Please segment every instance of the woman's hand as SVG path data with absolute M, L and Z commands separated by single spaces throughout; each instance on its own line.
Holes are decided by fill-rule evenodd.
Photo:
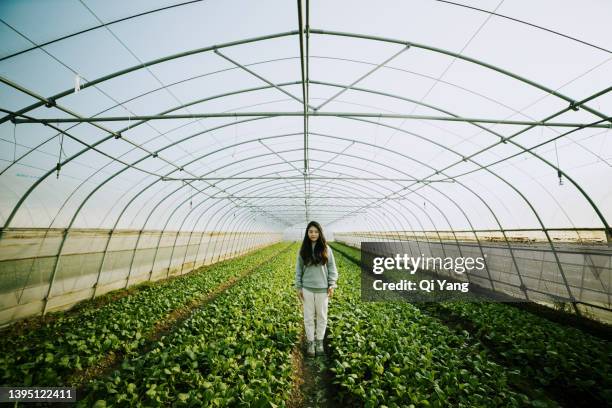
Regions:
M 330 297 L 332 297 L 334 292 L 334 288 L 330 287 L 329 287 L 327 291 L 328 297 L 332 298 Z
M 303 292 L 302 289 L 297 289 L 297 294 L 299 299 L 303 302 L 304 300 Z

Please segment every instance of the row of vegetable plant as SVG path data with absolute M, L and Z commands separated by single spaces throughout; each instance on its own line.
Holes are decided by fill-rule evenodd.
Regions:
M 203 268 L 199 271 L 146 287 L 139 291 L 98 308 L 85 308 L 77 313 L 61 314 L 38 329 L 12 336 L 5 336 L 0 342 L 0 383 L 9 386 L 37 386 L 66 384 L 71 375 L 99 362 L 110 353 L 120 353 L 126 355 L 138 352 L 158 323 L 173 311 L 209 294 L 226 281 L 241 274 L 248 268 L 273 256 L 288 245 L 279 243 L 253 253 Z
M 468 322 L 475 336 L 480 338 L 496 351 L 509 368 L 520 370 L 522 376 L 536 381 L 542 386 L 557 390 L 558 394 L 567 395 L 568 400 L 588 406 L 598 405 L 603 406 L 612 400 L 612 348 L 609 341 L 595 337 L 575 328 L 561 325 L 505 304 L 493 303 L 476 303 L 449 302 L 438 305 L 444 313 L 451 314 Z
M 491 361 L 485 349 L 472 339 L 468 332 L 453 332 L 438 320 L 420 312 L 414 305 L 402 302 L 369 303 L 360 301 L 360 267 L 337 251 L 338 266 L 341 271 L 338 294 L 330 311 L 329 338 L 333 371 L 342 403 L 371 407 L 386 406 L 390 407 L 409 406 L 417 407 L 478 406 L 510 407 L 546 404 L 542 401 L 529 401 L 527 396 L 514 390 L 509 386 L 506 370 L 501 366 Z M 354 259 L 355 251 L 348 251 Z
M 173 331 L 159 340 L 148 353 L 124 360 L 122 366 L 106 377 L 95 380 L 87 385 L 84 399 L 80 399 L 79 406 L 223 406 L 274 407 L 284 405 L 292 390 L 292 352 L 301 330 L 301 315 L 297 298 L 291 287 L 297 246 L 293 245 L 292 250 L 282 253 L 210 302 L 195 310 L 192 315 Z
M 426 309 L 435 311 L 442 319 L 463 322 L 473 336 L 483 342 L 489 348 L 495 351 L 496 359 L 504 364 L 514 376 L 526 379 L 536 387 L 545 387 L 563 402 L 581 406 L 604 405 L 612 399 L 612 383 L 611 374 L 612 348 L 609 341 L 593 336 L 578 329 L 554 322 L 504 303 L 482 302 L 456 302 L 443 302 L 427 305 Z M 358 249 L 342 245 L 340 249 L 350 255 L 354 261 L 359 259 L 360 253 Z

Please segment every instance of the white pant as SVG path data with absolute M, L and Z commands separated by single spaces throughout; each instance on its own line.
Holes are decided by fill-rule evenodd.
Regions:
M 303 305 L 305 331 L 307 340 L 311 341 L 315 340 L 315 315 L 316 317 L 316 340 L 323 340 L 327 324 L 328 302 L 328 296 L 327 292 L 319 293 L 312 292 L 307 289 L 302 288 L 304 300 Z

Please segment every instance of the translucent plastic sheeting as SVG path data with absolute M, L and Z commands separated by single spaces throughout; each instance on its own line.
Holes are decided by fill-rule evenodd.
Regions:
M 606 17 L 612 14 L 609 2 L 589 1 L 580 4 L 543 1 L 526 6 L 520 1 L 303 1 L 294 2 L 180 1 L 57 1 L 46 2 L 6 1 L 0 5 L 0 220 L 3 234 L 20 229 L 66 229 L 56 255 L 60 258 L 73 230 L 144 231 L 265 231 L 284 232 L 317 218 L 329 232 L 450 231 L 497 234 L 518 230 L 556 250 L 552 234 L 562 230 L 563 239 L 607 245 L 612 239 L 609 221 L 612 211 L 612 120 L 612 31 Z M 253 225 L 232 220 L 245 216 Z

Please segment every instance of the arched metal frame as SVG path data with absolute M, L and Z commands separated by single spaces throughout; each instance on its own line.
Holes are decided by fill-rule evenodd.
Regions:
M 317 162 L 308 157 L 309 150 L 317 151 L 322 149 L 308 148 L 308 135 L 317 135 L 352 142 L 349 146 L 355 143 L 369 145 L 370 148 L 388 150 L 389 152 L 401 155 L 406 159 L 418 162 L 421 165 L 431 169 L 433 173 L 407 187 L 398 182 L 393 182 L 402 188 L 399 190 L 392 190 L 384 196 L 383 192 L 377 192 L 377 188 L 383 187 L 364 179 L 368 183 L 367 191 L 362 191 L 363 197 L 374 192 L 382 194 L 379 200 L 363 205 L 356 210 L 347 210 L 345 214 L 332 220 L 334 224 L 358 213 L 359 209 L 365 209 L 371 211 L 368 214 L 372 215 L 382 212 L 372 219 L 375 225 L 369 230 L 383 232 L 386 225 L 389 225 L 388 212 L 393 219 L 391 225 L 395 230 L 399 240 L 400 227 L 407 224 L 412 230 L 417 231 L 406 216 L 407 211 L 418 223 L 421 231 L 425 230 L 420 217 L 406 206 L 405 202 L 424 214 L 436 232 L 441 245 L 443 241 L 430 215 L 408 197 L 412 193 L 432 204 L 432 205 L 445 218 L 457 246 L 461 252 L 459 241 L 452 227 L 452 224 L 440 208 L 424 194 L 417 191 L 426 186 L 432 188 L 451 202 L 461 212 L 469 225 L 482 255 L 482 246 L 474 225 L 458 203 L 441 190 L 438 189 L 431 182 L 439 181 L 430 178 L 441 174 L 462 187 L 478 199 L 487 208 L 503 236 L 520 280 L 525 297 L 528 299 L 527 293 L 522 282 L 520 270 L 514 256 L 512 247 L 506 234 L 506 232 L 492 208 L 487 204 L 487 201 L 475 191 L 458 180 L 462 176 L 478 171 L 484 170 L 512 189 L 529 208 L 539 222 L 542 231 L 545 235 L 567 289 L 569 300 L 575 301 L 566 278 L 553 241 L 548 232 L 549 230 L 544 224 L 538 213 L 521 191 L 511 183 L 496 173 L 490 167 L 526 152 L 568 179 L 581 195 L 587 201 L 603 225 L 608 240 L 612 241 L 612 232 L 606 218 L 584 189 L 565 172 L 532 150 L 585 127 L 610 127 L 610 124 L 602 125 L 604 122 L 612 123 L 612 119 L 585 104 L 591 100 L 612 90 L 612 86 L 578 102 L 542 85 L 481 61 L 445 50 L 408 41 L 324 30 L 312 29 L 308 26 L 308 11 L 306 11 L 306 26 L 303 24 L 301 1 L 298 1 L 300 30 L 285 32 L 212 46 L 164 57 L 130 68 L 124 69 L 86 83 L 81 87 L 86 88 L 102 83 L 113 78 L 157 64 L 187 56 L 212 51 L 224 57 L 218 50 L 239 45 L 298 35 L 300 38 L 302 80 L 228 92 L 222 95 L 205 98 L 173 108 L 161 114 L 146 116 L 128 128 L 116 132 L 110 130 L 99 124 L 110 118 L 84 118 L 60 106 L 58 100 L 72 93 L 71 89 L 46 98 L 13 83 L 5 78 L 0 78 L 0 81 L 29 95 L 40 101 L 13 112 L 0 119 L 0 124 L 10 119 L 14 123 L 33 122 L 42 123 L 86 146 L 84 149 L 60 163 L 62 167 L 81 155 L 92 150 L 109 158 L 109 163 L 117 162 L 125 167 L 101 183 L 81 203 L 73 214 L 70 224 L 66 228 L 57 255 L 45 303 L 47 303 L 62 254 L 63 248 L 71 228 L 81 210 L 93 195 L 108 182 L 130 168 L 145 173 L 145 178 L 140 179 L 137 184 L 143 183 L 149 175 L 157 179 L 133 196 L 120 212 L 107 238 L 104 255 L 98 271 L 98 282 L 104 266 L 109 243 L 123 215 L 133 202 L 135 202 L 143 192 L 165 177 L 138 167 L 138 164 L 150 158 L 162 160 L 174 170 L 166 175 L 180 172 L 194 178 L 189 182 L 170 193 L 165 198 L 168 198 L 188 185 L 197 191 L 194 195 L 203 194 L 209 187 L 218 189 L 226 195 L 224 198 L 230 201 L 235 207 L 228 206 L 225 208 L 221 206 L 212 213 L 208 214 L 218 204 L 223 203 L 220 200 L 202 208 L 189 234 L 186 250 L 181 265 L 184 265 L 189 251 L 189 244 L 197 226 L 205 215 L 209 215 L 204 231 L 209 227 L 209 222 L 222 210 L 226 211 L 217 220 L 213 228 L 227 228 L 231 235 L 238 232 L 239 236 L 248 236 L 250 229 L 253 227 L 253 211 L 245 204 L 260 204 L 259 208 L 269 217 L 278 220 L 280 225 L 285 222 L 274 216 L 272 212 L 264 210 L 266 204 L 251 199 L 245 199 L 235 194 L 244 192 L 248 195 L 248 189 L 254 189 L 262 197 L 282 187 L 263 179 L 254 185 L 246 183 L 246 179 L 221 189 L 218 186 L 221 182 L 211 183 L 184 168 L 212 154 L 234 148 L 237 146 L 278 137 L 296 136 L 290 135 L 259 137 L 255 140 L 249 140 L 237 144 L 229 145 L 196 158 L 194 160 L 179 165 L 158 155 L 165 150 L 195 137 L 229 126 L 235 126 L 257 120 L 262 120 L 279 116 L 279 113 L 269 112 L 263 114 L 235 113 L 228 114 L 185 115 L 187 117 L 235 116 L 236 122 L 223 124 L 168 144 L 157 151 L 148 151 L 145 147 L 131 141 L 126 137 L 126 132 L 142 124 L 147 124 L 150 120 L 178 117 L 171 112 L 214 99 L 227 96 L 274 88 L 284 92 L 282 88 L 291 85 L 302 84 L 304 110 L 301 114 L 304 122 L 304 169 L 305 169 L 304 183 L 307 194 L 312 183 L 322 188 L 315 180 L 308 179 L 309 162 Z M 505 75 L 565 101 L 570 106 L 540 121 L 515 121 L 528 127 L 510 136 L 505 137 L 482 125 L 480 123 L 488 123 L 474 118 L 460 118 L 459 116 L 438 107 L 424 104 L 405 97 L 384 93 L 376 90 L 311 80 L 308 74 L 308 38 L 310 34 L 348 37 L 353 39 L 369 40 L 406 46 L 407 50 L 410 46 L 460 59 L 478 65 Z M 376 123 L 366 117 L 399 117 L 399 118 L 410 118 L 410 115 L 383 114 L 355 114 L 355 113 L 330 112 L 319 112 L 317 108 L 313 111 L 308 107 L 308 84 L 342 88 L 332 99 L 348 89 L 360 92 L 367 92 L 426 106 L 449 116 L 437 118 L 445 120 L 458 120 L 467 122 L 498 138 L 497 142 L 465 157 L 452 149 L 426 137 L 387 124 Z M 439 170 L 408 156 L 362 141 L 308 131 L 308 119 L 313 116 L 324 116 L 325 114 L 345 120 L 353 120 L 389 128 L 396 132 L 401 132 L 429 143 L 431 143 L 459 157 L 459 160 Z M 565 125 L 574 128 L 554 138 L 527 149 L 512 139 L 536 126 L 560 126 Z M 134 146 L 127 154 L 135 149 L 142 150 L 146 155 L 131 164 L 112 157 L 96 147 L 109 140 L 116 139 Z M 72 129 L 62 130 L 52 124 L 61 121 L 91 124 L 109 135 L 90 145 L 83 142 L 69 132 Z M 519 149 L 520 152 L 484 166 L 474 160 L 474 157 L 502 143 L 510 143 Z M 589 124 L 559 124 L 550 122 L 550 120 L 570 110 L 583 109 L 601 119 Z M 75 118 L 66 120 L 57 119 L 37 119 L 26 114 L 39 106 L 55 107 L 72 116 Z M 4 231 L 10 228 L 12 220 L 33 190 L 56 170 L 51 169 L 28 189 L 11 211 L 0 233 L 0 240 Z M 346 180 L 331 180 L 324 185 L 332 185 L 335 190 L 350 195 L 366 186 Z M 178 239 L 183 227 L 193 212 L 194 214 L 197 208 L 213 197 L 214 201 L 222 196 L 209 196 L 194 207 L 190 209 L 179 224 L 181 227 L 177 230 L 168 266 L 168 273 L 172 264 Z M 165 220 L 164 227 L 160 233 L 156 253 L 152 261 L 152 268 L 155 266 L 159 245 L 166 229 L 175 213 L 194 196 L 190 196 L 175 206 Z M 141 229 L 132 255 L 131 266 L 126 280 L 127 287 L 139 241 L 148 221 L 164 200 L 162 199 L 151 209 Z M 461 163 L 470 162 L 478 167 L 473 170 L 451 177 L 444 172 Z M 58 215 L 75 192 L 76 193 L 92 177 L 97 174 L 101 169 L 92 174 L 76 188 L 64 203 L 58 212 Z M 272 151 L 272 153 L 258 154 L 243 160 L 276 155 L 282 159 L 280 154 L 296 150 Z M 337 155 L 332 160 L 338 157 L 363 158 L 344 152 L 326 151 Z M 193 188 L 193 181 L 200 181 L 209 184 L 202 189 Z M 268 163 L 268 165 L 289 164 L 296 169 L 289 160 Z M 341 181 L 353 184 L 350 190 L 343 189 Z M 334 163 L 334 165 L 365 171 L 342 163 Z M 387 204 L 386 211 L 379 210 L 373 205 Z M 258 167 L 242 170 L 237 174 L 247 174 Z M 214 170 L 218 170 L 236 164 L 236 162 L 228 163 Z M 384 166 L 407 176 L 410 176 L 404 172 L 390 166 Z M 248 184 L 242 188 L 231 193 L 229 190 L 241 185 Z M 228 212 L 238 213 L 238 217 L 227 217 Z M 230 239 L 234 246 L 243 238 Z M 197 262 L 201 239 L 193 262 Z M 239 116 L 256 116 L 238 121 Z M 348 199 L 349 202 L 359 203 L 358 199 Z M 354 177 L 352 173 L 342 174 L 347 177 Z M 280 116 L 290 115 L 288 112 L 280 113 Z M 504 121 L 490 120 L 489 122 L 499 123 Z M 398 204 L 400 208 L 394 210 L 393 205 Z M 429 237 L 425 235 L 426 243 L 429 245 Z M 308 218 L 308 205 L 304 206 Z M 490 280 L 491 288 L 494 289 L 493 280 Z M 44 144 L 46 141 L 30 151 L 33 151 Z M 216 252 L 217 241 L 213 250 L 213 254 Z M 231 181 L 231 176 L 222 181 Z M 25 158 L 29 152 L 19 158 Z M 280 174 L 282 171 L 277 171 L 272 173 Z M 391 198 L 400 199 L 401 201 L 395 201 Z M 48 309 L 46 304 L 43 313 Z M 194 156 L 186 151 L 187 155 Z M 335 170 L 333 173 L 341 174 Z M 551 194 L 551 197 L 558 204 Z

